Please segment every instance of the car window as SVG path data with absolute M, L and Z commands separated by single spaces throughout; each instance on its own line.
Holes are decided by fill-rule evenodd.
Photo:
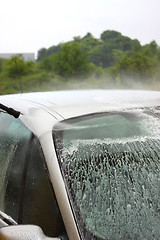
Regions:
M 160 147 L 160 122 L 159 118 L 160 114 L 160 109 L 155 108 L 151 109 L 143 109 L 127 110 L 123 112 L 104 113 L 85 116 L 61 122 L 54 128 L 53 133 L 57 154 L 70 199 L 78 225 L 83 235 L 84 239 L 93 239 L 97 240 L 104 239 L 117 239 L 121 240 L 134 239 L 145 239 L 150 240 L 158 239 L 160 235 L 160 198 Z
M 23 200 L 22 223 L 25 224 L 35 224 L 41 227 L 47 236 L 57 237 L 61 234 L 65 234 L 65 230 L 61 215 L 60 214 L 54 193 L 52 188 L 48 177 L 48 173 L 44 159 L 43 153 L 37 138 L 34 137 L 31 144 L 30 157 L 29 155 L 28 164 L 25 185 Z
M 0 210 L 8 214 L 13 217 L 17 222 L 18 218 L 18 209 L 19 189 L 21 180 L 21 176 L 28 142 L 30 136 L 30 132 L 21 121 L 20 119 L 16 119 L 6 113 L 0 112 Z

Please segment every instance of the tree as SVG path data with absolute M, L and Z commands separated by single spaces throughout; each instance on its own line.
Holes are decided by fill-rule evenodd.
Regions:
M 20 75 L 21 76 L 25 75 L 31 72 L 32 70 L 33 62 L 25 62 L 22 56 L 20 55 L 18 56 L 13 56 L 11 59 L 7 60 L 6 64 L 4 68 L 4 69 L 9 77 L 16 77 Z
M 113 57 L 113 59 L 114 63 L 115 63 L 119 62 L 123 55 L 124 56 L 125 55 L 124 51 L 117 49 L 113 49 L 112 53 Z
M 40 61 L 47 56 L 47 49 L 46 48 L 42 48 L 38 51 L 38 55 L 37 60 Z
M 44 60 L 43 59 L 53 55 L 55 53 L 56 53 L 60 52 L 61 48 L 61 44 L 56 45 L 58 46 L 51 46 L 51 47 L 47 49 L 45 48 L 40 49 L 38 52 L 38 56 L 37 60 L 40 61 Z
M 108 31 L 104 31 L 101 35 L 101 37 L 100 37 L 102 41 L 114 40 L 112 39 L 117 38 L 122 35 L 120 34 L 122 33 L 116 32 L 118 31 L 106 30 Z
M 155 68 L 156 64 L 156 63 L 152 61 L 152 58 L 151 58 L 143 53 L 144 52 L 132 52 L 130 56 L 125 55 L 121 57 L 120 61 L 112 68 L 112 73 L 114 76 L 118 76 L 121 78 L 126 77 L 137 78 L 145 79 L 151 77 L 153 73 L 153 69 Z
M 81 49 L 88 54 L 90 54 L 91 51 L 95 48 L 101 45 L 102 44 L 100 40 L 96 38 L 93 37 L 91 33 L 87 33 L 81 40 L 80 38 L 79 44 L 80 42 Z
M 41 62 L 39 64 L 40 68 L 41 68 L 47 71 L 52 71 L 53 69 L 52 58 L 50 57 L 46 57 L 44 58 L 43 58 Z
M 5 65 L 5 62 L 8 60 L 1 58 L 0 59 L 0 73 L 2 71 Z
M 53 46 L 49 48 L 48 48 L 46 56 L 51 56 L 55 53 L 59 53 L 61 49 L 61 43 L 56 46 Z
M 93 48 L 92 52 L 89 54 L 89 58 L 92 62 L 98 66 L 101 62 L 104 69 L 105 68 L 115 65 L 115 57 L 113 54 L 115 50 L 123 51 L 125 55 L 125 52 L 133 50 L 137 50 L 141 48 L 141 46 L 138 40 L 133 40 L 125 36 L 121 35 L 122 34 L 116 31 L 112 31 L 108 30 L 109 31 L 104 31 L 101 35 L 101 39 L 102 41 L 100 46 L 99 47 L 99 51 L 97 51 L 97 48 Z M 97 57 L 96 55 L 97 53 Z
M 138 40 L 135 39 L 133 40 L 128 37 L 124 36 L 119 32 L 110 30 L 102 32 L 100 40 L 96 38 L 89 32 L 82 38 L 78 36 L 73 38 L 74 39 L 71 43 L 75 42 L 80 45 L 80 49 L 88 55 L 89 61 L 99 67 L 102 63 L 102 67 L 105 68 L 113 66 L 115 63 L 115 57 L 113 54 L 114 50 L 119 50 L 124 52 L 124 54 L 128 51 L 140 51 L 141 49 L 141 45 Z M 53 54 L 59 54 L 62 48 L 61 48 L 63 44 L 58 44 L 60 45 L 50 47 L 49 49 L 41 49 L 38 53 L 38 60 L 41 60 Z
M 158 55 L 158 46 L 156 42 L 154 41 L 152 41 L 152 42 L 143 46 L 142 50 L 144 53 L 145 54 L 151 57 L 152 57 L 156 55 Z
M 66 77 L 79 77 L 79 76 L 87 74 L 89 71 L 89 62 L 87 56 L 87 54 L 82 51 L 80 47 L 80 44 L 74 41 L 66 43 L 65 43 L 61 46 L 61 50 L 59 53 L 55 54 L 53 54 L 52 61 L 54 71 L 61 76 Z

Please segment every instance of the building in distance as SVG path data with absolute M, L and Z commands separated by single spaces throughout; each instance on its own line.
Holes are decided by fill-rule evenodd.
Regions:
M 35 54 L 33 53 L 0 53 L 0 58 L 7 59 L 9 59 L 14 56 L 22 56 L 25 62 L 26 61 L 33 61 L 34 63 L 35 59 Z

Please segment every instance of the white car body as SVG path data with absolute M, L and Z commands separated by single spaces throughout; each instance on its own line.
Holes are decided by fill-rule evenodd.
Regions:
M 112 111 L 116 111 L 128 108 L 129 109 L 141 107 L 149 107 L 160 106 L 160 92 L 154 91 L 108 90 L 87 90 L 81 91 L 63 91 L 39 93 L 31 93 L 0 96 L 0 103 L 21 113 L 19 118 L 39 139 L 45 158 L 48 168 L 51 180 L 56 196 L 66 229 L 70 240 L 80 240 L 81 238 L 77 229 L 77 228 L 66 190 L 65 185 L 57 158 L 52 136 L 52 130 L 57 123 L 63 120 L 84 115 Z

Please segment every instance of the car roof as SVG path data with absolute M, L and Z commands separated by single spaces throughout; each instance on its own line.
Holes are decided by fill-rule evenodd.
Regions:
M 40 123 L 42 118 L 44 118 L 44 114 L 50 118 L 54 119 L 51 123 L 70 118 L 88 114 L 99 112 L 103 112 L 122 109 L 131 108 L 141 107 L 160 106 L 160 91 L 152 91 L 130 90 L 71 90 L 69 91 L 60 91 L 44 92 L 30 93 L 7 95 L 0 96 L 0 103 L 12 108 L 16 110 L 21 112 L 23 116 L 22 119 L 26 118 L 30 119 L 30 124 L 28 119 L 26 125 L 30 126 L 34 116 L 34 121 Z M 43 119 L 43 125 L 49 124 L 49 119 L 45 118 L 45 120 Z M 30 118 L 32 115 L 32 120 Z
M 64 118 L 64 119 L 77 116 L 94 112 L 113 110 L 121 108 L 130 108 L 150 106 L 156 106 L 160 105 L 160 91 L 149 91 L 127 90 L 71 90 L 69 91 L 60 91 L 44 92 L 30 93 L 7 95 L 0 96 L 0 103 L 7 103 L 8 107 L 12 107 L 16 110 L 18 110 L 24 114 L 31 108 L 40 108 L 45 110 L 54 115 L 55 112 Z

